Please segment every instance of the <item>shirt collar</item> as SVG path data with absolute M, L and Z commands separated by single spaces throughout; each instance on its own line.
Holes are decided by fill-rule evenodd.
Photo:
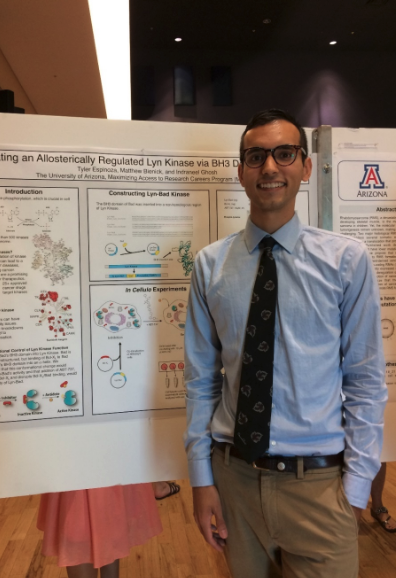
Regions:
M 281 246 L 291 254 L 300 235 L 302 230 L 302 226 L 297 214 L 296 212 L 292 218 L 292 219 L 271 235 L 276 241 Z M 265 231 L 254 225 L 249 216 L 244 233 L 244 237 L 247 248 L 250 254 L 254 251 L 264 237 L 269 234 Z

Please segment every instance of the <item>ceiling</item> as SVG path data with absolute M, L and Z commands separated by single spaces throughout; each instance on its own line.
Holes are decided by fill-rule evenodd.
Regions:
M 26 108 L 26 113 L 66 116 L 106 118 L 106 114 L 89 10 L 87 0 L 0 0 L 0 88 L 13 90 L 15 94 L 15 106 Z
M 396 0 L 242 0 L 131 0 L 131 37 L 132 59 L 138 59 L 141 54 L 150 53 L 151 57 L 168 50 L 179 52 L 181 56 L 190 51 L 257 51 L 282 50 L 290 52 L 290 59 L 296 51 L 396 51 Z M 106 114 L 87 0 L 0 0 L 0 88 L 15 90 L 15 106 L 25 107 L 27 113 L 104 118 Z M 375 82 L 376 70 L 367 70 L 368 79 Z M 335 46 L 328 45 L 331 40 L 338 40 Z M 182 41 L 177 43 L 173 40 L 181 36 Z
M 132 55 L 139 55 L 139 51 L 176 49 L 182 52 L 186 50 L 325 50 L 396 50 L 396 0 L 187 0 L 131 0 L 131 24 Z M 337 46 L 328 46 L 331 40 L 337 40 Z M 182 37 L 182 42 L 175 43 L 175 37 Z M 270 23 L 262 22 L 269 19 Z

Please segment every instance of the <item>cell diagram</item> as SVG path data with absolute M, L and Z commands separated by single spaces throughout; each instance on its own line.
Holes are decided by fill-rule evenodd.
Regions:
M 112 301 L 108 301 L 95 311 L 93 315 L 96 325 L 103 328 L 112 333 L 117 333 L 125 329 L 139 329 L 141 326 L 141 318 L 135 306 L 130 304 L 121 304 Z
M 178 330 L 184 330 L 185 326 L 187 309 L 187 301 L 179 299 L 169 304 L 169 305 L 163 312 L 165 322 L 174 327 Z M 162 299 L 165 301 L 167 299 Z

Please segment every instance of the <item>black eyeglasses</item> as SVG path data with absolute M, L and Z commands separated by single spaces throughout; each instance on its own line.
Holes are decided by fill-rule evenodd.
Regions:
M 304 148 L 300 145 L 281 145 L 271 149 L 266 149 L 259 147 L 253 147 L 243 150 L 243 161 L 249 168 L 258 168 L 265 164 L 269 153 L 271 154 L 277 165 L 286 166 L 293 164 L 297 158 L 298 150 L 301 150 L 304 155 L 307 154 Z

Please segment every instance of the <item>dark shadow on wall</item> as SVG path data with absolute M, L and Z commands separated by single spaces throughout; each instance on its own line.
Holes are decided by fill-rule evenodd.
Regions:
M 299 88 L 296 95 L 296 100 L 301 103 L 296 107 L 295 114 L 307 126 L 314 127 L 322 125 L 329 125 L 336 127 L 357 126 L 358 120 L 363 117 L 359 104 L 360 98 L 354 89 L 345 78 L 331 70 L 324 70 L 318 72 Z
M 197 107 L 194 105 L 189 105 L 185 106 L 181 105 L 174 105 L 174 117 L 177 118 L 181 119 L 192 120 L 192 121 L 197 119 Z
M 194 67 L 195 79 L 195 106 L 184 107 L 174 106 L 173 70 L 179 56 L 171 52 L 145 56 L 147 63 L 155 62 L 155 104 L 150 115 L 145 119 L 162 121 L 243 124 L 258 110 L 273 107 L 283 108 L 296 115 L 304 126 L 316 126 L 329 123 L 333 126 L 396 128 L 396 108 L 393 103 L 396 92 L 396 76 L 388 72 L 393 69 L 396 53 L 358 52 L 303 52 L 294 54 L 292 59 L 287 51 L 253 53 L 249 52 L 200 53 L 191 51 L 188 55 L 190 66 Z M 232 71 L 232 106 L 213 106 L 211 66 L 229 66 Z M 142 107 L 134 107 L 131 114 L 134 119 L 141 118 Z M 369 71 L 375 71 L 375 77 L 370 76 Z

